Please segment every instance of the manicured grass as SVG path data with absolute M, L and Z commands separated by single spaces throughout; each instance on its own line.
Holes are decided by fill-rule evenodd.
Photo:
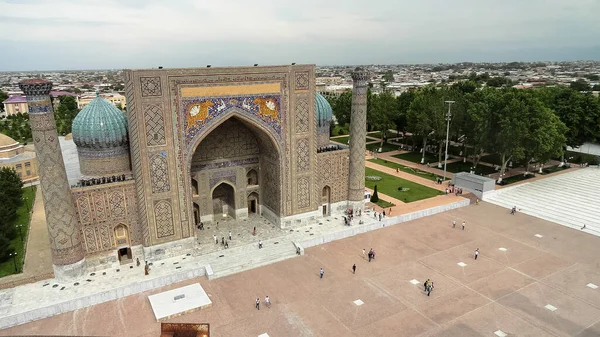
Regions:
M 10 245 L 17 254 L 16 258 L 17 268 L 17 272 L 21 273 L 25 255 L 24 246 L 27 236 L 29 228 L 30 214 L 28 210 L 32 209 L 35 198 L 35 194 L 36 186 L 31 186 L 29 187 L 23 188 L 23 198 L 25 198 L 22 206 L 17 211 L 18 218 L 15 224 L 22 224 L 21 231 L 23 238 L 23 243 L 17 229 L 16 238 L 12 240 Z M 0 277 L 2 277 L 15 274 L 15 269 L 13 260 L 12 258 L 0 264 Z
M 456 162 L 447 164 L 446 171 L 453 173 L 465 172 L 469 172 L 473 164 L 470 162 L 465 162 L 460 161 Z M 480 175 L 487 175 L 491 174 L 496 173 L 495 169 L 492 167 L 479 164 L 475 169 L 475 174 Z
M 420 164 L 421 162 L 422 157 L 422 153 L 416 152 L 409 152 L 401 154 L 395 155 L 393 157 L 400 159 L 401 159 Z M 425 164 L 430 163 L 430 164 L 437 163 L 438 161 L 438 156 L 433 154 L 427 153 L 425 155 Z
M 557 165 L 554 166 L 546 167 L 542 169 L 543 175 L 544 175 L 560 171 L 570 168 L 566 166 L 560 167 Z
M 383 208 L 387 208 L 395 206 L 395 204 L 386 201 L 380 198 L 379 199 L 375 204 Z
M 439 177 L 432 173 L 416 169 L 399 164 L 385 160 L 381 159 L 371 159 L 368 161 L 394 169 L 398 168 L 401 171 L 423 178 L 428 179 L 434 181 Z
M 376 181 L 365 180 L 365 186 L 373 190 L 376 184 L 378 188 L 378 192 L 407 203 L 433 197 L 442 194 L 442 192 L 436 190 L 410 181 L 403 179 L 366 167 L 365 172 L 366 176 L 378 176 L 383 179 Z M 399 187 L 404 188 L 410 189 L 406 191 L 398 191 Z
M 345 135 L 347 136 L 335 137 L 329 138 L 333 141 L 346 145 L 348 144 L 349 136 L 350 135 Z
M 382 149 L 381 153 L 386 152 L 395 151 L 399 149 L 399 146 L 390 144 L 388 143 L 384 143 L 382 147 Z M 378 143 L 368 144 L 366 146 L 367 150 L 380 153 L 378 151 L 381 144 L 380 142 L 376 142 Z
M 381 131 L 376 131 L 374 132 L 370 132 L 366 135 L 369 137 L 378 138 L 376 139 L 381 139 L 382 135 Z M 386 133 L 388 139 L 394 138 L 398 136 L 396 135 L 398 134 L 388 131 Z
M 507 178 L 503 178 L 502 181 L 501 185 L 508 185 L 514 183 L 532 178 L 533 178 L 536 176 L 532 174 L 527 174 L 529 175 L 525 176 L 522 174 L 518 174 Z

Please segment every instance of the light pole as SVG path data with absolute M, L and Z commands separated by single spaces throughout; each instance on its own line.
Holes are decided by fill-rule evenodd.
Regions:
M 28 203 L 28 198 L 26 197 L 21 198 L 24 200 L 28 213 L 30 212 L 29 206 Z
M 447 126 L 446 139 L 445 149 L 444 170 L 444 180 L 446 180 L 447 159 L 448 155 L 448 151 L 449 133 L 449 124 L 451 120 L 452 115 L 451 114 L 451 105 L 456 102 L 454 101 L 447 101 L 443 102 L 449 106 L 448 112 L 446 115 Z
M 17 252 L 13 252 L 8 255 L 11 256 L 12 256 L 14 265 L 15 273 L 17 273 L 17 267 L 16 260 Z
M 21 224 L 19 224 L 15 226 L 19 229 L 19 230 L 21 241 L 22 243 L 23 241 L 22 229 L 20 229 L 24 226 Z

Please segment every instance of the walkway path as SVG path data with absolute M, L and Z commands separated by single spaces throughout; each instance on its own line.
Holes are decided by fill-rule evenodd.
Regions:
M 5 285 L 20 284 L 32 281 L 31 278 L 36 278 L 43 279 L 48 277 L 48 275 L 53 273 L 52 262 L 44 209 L 41 190 L 38 186 L 36 190 L 35 200 L 32 211 L 29 232 L 27 238 L 26 253 L 23 268 L 23 273 L 8 276 L 0 278 L 0 289 Z

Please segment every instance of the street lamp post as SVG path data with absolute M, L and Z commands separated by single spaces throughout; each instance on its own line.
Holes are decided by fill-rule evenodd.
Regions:
M 445 149 L 444 170 L 444 180 L 446 180 L 447 161 L 448 153 L 449 133 L 449 124 L 451 120 L 452 115 L 451 114 L 451 105 L 456 102 L 454 101 L 445 101 L 445 104 L 448 104 L 449 107 L 448 112 L 446 115 L 447 126 L 446 139 Z
M 22 228 L 23 226 L 22 224 L 19 224 L 15 226 L 19 229 L 20 239 L 21 237 L 21 242 L 23 242 Z
M 23 199 L 25 202 L 26 207 L 29 214 L 30 211 L 28 203 L 28 198 L 24 197 L 23 198 Z
M 15 273 L 17 273 L 17 268 L 16 259 L 17 253 L 15 252 L 13 252 L 8 255 L 11 256 L 12 256 L 14 265 Z

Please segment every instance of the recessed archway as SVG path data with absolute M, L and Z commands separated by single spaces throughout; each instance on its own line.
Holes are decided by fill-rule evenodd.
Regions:
M 248 208 L 248 213 L 251 214 L 255 214 L 259 213 L 259 197 L 257 193 L 253 192 L 248 196 L 247 200 Z
M 325 186 L 322 190 L 321 202 L 323 209 L 323 216 L 331 215 L 330 214 L 331 210 L 330 209 L 331 193 L 331 189 L 329 186 Z
M 257 195 L 254 210 L 261 213 L 273 222 L 278 223 L 281 210 L 281 161 L 279 145 L 270 130 L 234 110 L 227 118 L 215 126 L 210 127 L 211 131 L 200 139 L 191 157 L 190 168 L 191 193 L 190 204 L 197 203 L 199 208 L 200 221 L 206 223 L 216 221 L 225 214 L 238 219 L 247 217 L 252 205 L 246 203 L 250 186 Z M 198 194 L 194 195 L 194 178 L 198 187 Z M 231 187 L 218 186 L 224 182 Z M 193 207 L 190 216 L 194 216 Z M 259 201 L 258 195 L 262 196 Z
M 214 215 L 220 215 L 224 216 L 229 215 L 235 218 L 236 213 L 235 196 L 235 190 L 233 186 L 225 182 L 222 182 L 214 188 L 211 194 L 212 198 L 213 212 Z

